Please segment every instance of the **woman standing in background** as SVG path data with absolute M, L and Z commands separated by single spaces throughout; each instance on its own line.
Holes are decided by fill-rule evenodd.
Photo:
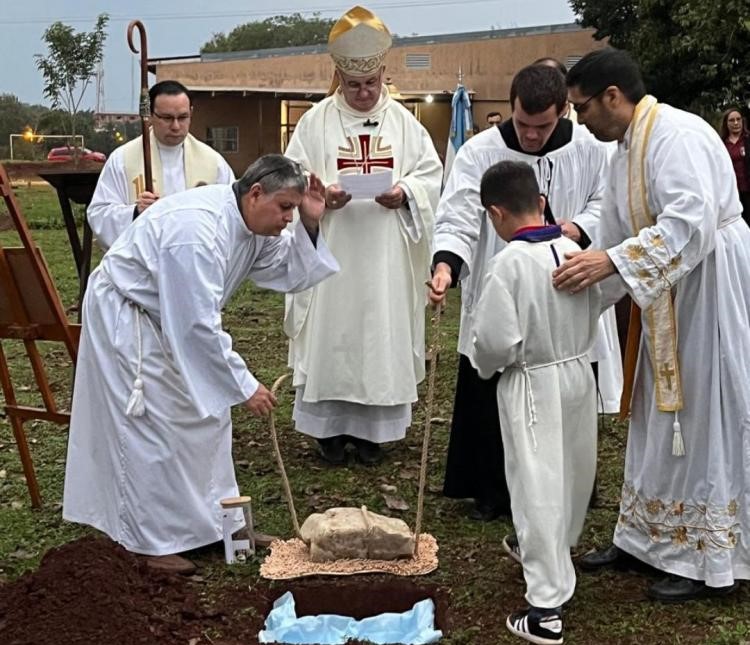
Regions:
M 743 217 L 750 225 L 750 155 L 750 136 L 740 109 L 732 108 L 723 113 L 720 129 L 720 135 L 726 146 L 732 160 L 737 181 L 738 190 L 743 207 Z

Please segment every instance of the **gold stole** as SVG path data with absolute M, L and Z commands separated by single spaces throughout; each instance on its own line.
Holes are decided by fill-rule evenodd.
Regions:
M 188 133 L 184 143 L 185 184 L 187 189 L 206 184 L 215 184 L 218 178 L 218 165 L 215 151 Z M 144 168 L 142 140 L 140 137 L 123 145 L 124 161 L 130 203 L 135 203 L 138 195 L 145 190 Z M 163 184 L 163 175 L 159 149 L 152 131 L 150 139 L 153 183 L 155 193 L 160 195 Z
M 654 377 L 657 408 L 661 411 L 676 413 L 683 408 L 683 396 L 677 350 L 677 330 L 672 293 L 668 288 L 643 312 L 644 332 L 649 341 L 649 351 Z M 634 237 L 644 228 L 651 227 L 656 223 L 656 219 L 650 211 L 647 199 L 646 154 L 653 125 L 659 110 L 659 105 L 653 96 L 647 95 L 636 106 L 632 122 L 632 134 L 628 154 L 628 199 L 629 211 Z M 684 447 L 679 422 L 675 414 L 673 449 L 673 455 L 684 455 Z M 665 243 L 656 235 L 650 242 L 655 245 Z

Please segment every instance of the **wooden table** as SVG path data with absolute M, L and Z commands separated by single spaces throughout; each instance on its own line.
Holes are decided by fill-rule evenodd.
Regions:
M 56 189 L 79 280 L 79 307 L 82 302 L 91 268 L 92 238 L 92 232 L 84 215 L 82 239 L 79 233 L 72 207 L 72 203 L 88 206 L 92 198 L 102 166 L 98 163 L 75 166 L 72 164 L 64 163 L 57 165 L 49 165 L 37 171 L 38 175 Z

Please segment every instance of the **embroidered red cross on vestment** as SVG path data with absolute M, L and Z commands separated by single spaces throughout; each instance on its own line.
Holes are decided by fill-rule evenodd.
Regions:
M 356 140 L 348 136 L 349 148 L 339 147 L 339 154 L 345 155 L 337 157 L 337 170 L 355 168 L 362 174 L 371 174 L 373 168 L 379 167 L 394 168 L 394 156 L 386 156 L 391 154 L 391 146 L 379 148 L 380 137 L 376 137 L 376 143 L 372 147 L 372 139 L 370 134 L 359 134 Z

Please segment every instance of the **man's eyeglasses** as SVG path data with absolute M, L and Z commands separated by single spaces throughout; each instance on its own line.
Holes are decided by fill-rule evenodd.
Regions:
M 574 110 L 578 113 L 582 113 L 590 102 L 601 95 L 607 90 L 609 86 L 597 92 L 584 101 L 579 104 L 571 103 Z
M 174 121 L 180 124 L 186 123 L 191 117 L 191 114 L 171 115 L 165 115 L 154 112 L 152 112 L 152 115 L 165 123 L 170 124 Z

